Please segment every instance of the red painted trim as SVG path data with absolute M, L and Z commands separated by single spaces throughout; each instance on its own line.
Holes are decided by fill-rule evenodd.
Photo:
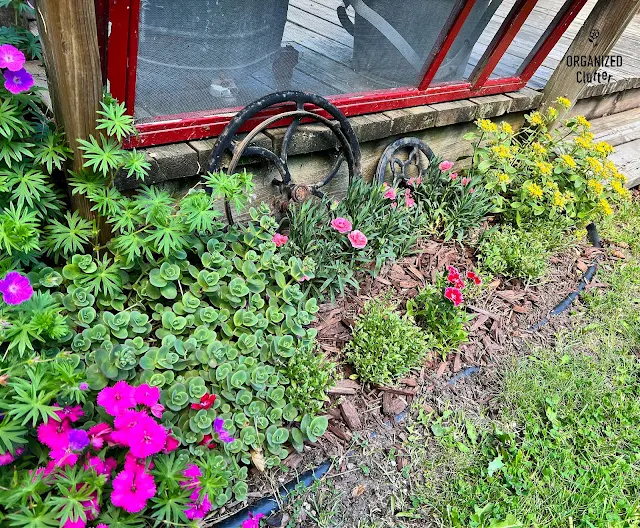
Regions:
M 429 87 L 432 81 L 450 49 L 463 26 L 474 5 L 476 0 L 459 0 L 458 4 L 454 9 L 449 20 L 443 29 L 434 48 L 434 55 L 429 57 L 425 74 L 423 79 L 419 86 L 419 90 L 424 90 Z
M 517 0 L 509 13 L 505 19 L 470 76 L 470 80 L 475 88 L 483 86 L 486 82 L 523 25 L 536 4 L 538 0 Z
M 523 63 L 518 71 L 518 75 L 525 81 L 528 82 L 539 67 L 544 61 L 587 2 L 587 0 L 567 0 L 558 13 L 548 28 Z
M 434 86 L 424 90 L 409 88 L 333 97 L 327 98 L 347 116 L 353 116 L 455 100 L 514 91 L 524 87 L 526 83 L 515 77 L 507 79 L 497 79 L 488 81 L 484 87 L 473 89 L 468 82 Z M 234 114 L 218 115 L 193 114 L 188 116 L 176 116 L 160 122 L 156 121 L 137 125 L 139 135 L 128 142 L 127 147 L 140 147 L 200 139 L 220 135 Z M 286 111 L 287 107 L 283 107 L 262 114 L 246 126 L 244 131 L 251 129 L 267 116 Z M 278 122 L 277 126 L 284 126 L 287 122 Z M 321 115 L 328 116 L 322 112 L 317 112 Z
M 139 40 L 139 26 L 140 18 L 141 0 L 130 0 L 130 12 L 128 54 L 126 96 L 125 103 L 130 114 L 133 115 L 135 104 L 137 72 Z
M 104 84 L 106 81 L 107 72 L 106 68 L 107 64 L 106 58 L 107 48 L 107 34 L 109 23 L 109 5 L 108 0 L 94 0 L 96 18 L 98 45 L 99 49 L 103 82 Z
M 548 29 L 536 46 L 520 75 L 504 79 L 489 79 L 491 74 L 536 4 L 536 0 L 518 0 L 503 23 L 475 69 L 470 81 L 429 85 L 462 27 L 472 8 L 475 0 L 458 0 L 447 23 L 447 31 L 442 31 L 431 57 L 427 61 L 425 76 L 417 89 L 412 87 L 333 96 L 328 98 L 347 116 L 353 116 L 512 91 L 522 88 L 553 47 L 587 0 L 569 0 L 554 19 L 553 28 Z M 134 105 L 138 47 L 138 32 L 141 0 L 95 0 L 106 3 L 110 29 L 108 38 L 106 63 L 110 89 L 114 97 L 126 102 L 129 113 L 133 114 Z M 148 146 L 206 138 L 218 135 L 222 132 L 239 108 L 228 108 L 170 116 L 158 117 L 150 122 L 137 124 L 139 135 L 129 140 L 127 147 Z M 266 117 L 288 110 L 286 105 L 264 113 L 247 124 L 246 129 L 251 129 Z
M 110 0 L 109 13 L 107 53 L 107 81 L 108 88 L 112 95 L 120 101 L 126 101 L 126 88 L 128 77 L 129 30 L 130 18 L 130 0 Z M 128 108 L 130 114 L 133 114 L 133 106 Z

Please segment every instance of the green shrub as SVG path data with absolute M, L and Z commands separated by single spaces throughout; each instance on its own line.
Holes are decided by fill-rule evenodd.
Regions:
M 529 280 L 537 279 L 544 275 L 547 270 L 550 253 L 547 245 L 540 235 L 542 231 L 528 231 L 508 225 L 501 225 L 484 233 L 478 247 L 478 258 L 481 267 L 493 274 Z
M 286 386 L 285 395 L 289 403 L 297 409 L 306 410 L 312 414 L 319 413 L 327 399 L 327 388 L 334 385 L 336 380 L 336 371 L 335 364 L 327 362 L 324 357 L 313 344 L 307 343 L 297 347 L 293 356 L 289 358 L 285 365 L 280 371 L 286 378 Z
M 407 313 L 414 318 L 417 324 L 432 335 L 434 339 L 433 347 L 441 352 L 444 360 L 448 353 L 457 349 L 459 345 L 465 343 L 469 337 L 464 325 L 472 319 L 461 306 L 457 306 L 450 299 L 445 296 L 448 284 L 445 284 L 445 275 L 440 275 L 435 285 L 428 285 L 420 291 L 416 297 L 407 301 Z
M 347 360 L 353 365 L 358 376 L 363 382 L 381 385 L 393 383 L 398 379 L 419 366 L 432 348 L 433 341 L 430 335 L 425 333 L 415 324 L 410 316 L 402 316 L 384 300 L 378 299 L 367 302 L 363 313 L 358 317 L 353 332 L 353 338 L 345 348 Z

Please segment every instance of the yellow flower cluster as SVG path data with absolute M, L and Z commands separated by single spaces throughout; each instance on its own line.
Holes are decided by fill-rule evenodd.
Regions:
M 555 191 L 553 200 L 553 204 L 558 207 L 563 208 L 566 204 L 567 200 L 563 194 L 559 191 Z
M 476 123 L 479 128 L 485 132 L 496 132 L 498 129 L 497 125 L 491 121 L 487 119 L 478 119 Z
M 558 111 L 554 107 L 550 107 L 548 110 L 548 113 L 550 120 L 555 120 L 558 116 Z
M 504 173 L 502 173 L 497 176 L 498 181 L 499 181 L 502 183 L 509 183 L 511 180 L 508 174 Z
M 604 167 L 601 161 L 596 158 L 590 156 L 585 158 L 589 167 L 593 172 L 597 174 L 601 174 L 603 172 L 604 168 Z
M 564 97 L 558 97 L 558 99 L 556 101 L 559 105 L 566 109 L 569 109 L 571 106 L 571 102 L 568 98 Z
M 575 160 L 569 155 L 568 154 L 564 154 L 560 156 L 560 158 L 568 167 L 572 168 L 576 168 L 577 165 Z
M 552 174 L 553 168 L 552 164 L 551 164 L 547 162 L 539 161 L 540 162 L 536 162 L 536 165 L 541 174 L 545 176 L 549 176 Z
M 542 156 L 547 154 L 547 150 L 543 145 L 538 142 L 534 142 L 531 146 L 534 152 L 539 155 Z
M 502 122 L 501 125 L 501 131 L 511 135 L 514 132 L 512 127 L 509 123 L 505 122 Z
M 623 183 L 619 180 L 615 179 L 611 181 L 611 186 L 614 191 L 621 196 L 625 197 L 629 197 L 631 192 L 627 189 L 623 187 Z
M 575 235 L 576 240 L 582 240 L 587 237 L 588 232 L 587 231 L 584 227 L 583 229 L 576 230 Z
M 591 124 L 584 116 L 580 115 L 575 118 L 578 125 L 579 125 L 585 128 L 589 129 L 591 128 Z
M 590 149 L 592 146 L 591 139 L 581 136 L 579 136 L 574 139 L 576 145 L 585 149 Z
M 541 113 L 536 111 L 532 113 L 529 117 L 530 123 L 536 126 L 541 126 L 545 124 L 545 120 L 542 114 Z
M 604 185 L 600 182 L 596 180 L 592 179 L 589 179 L 587 183 L 588 183 L 588 187 L 593 190 L 596 194 L 600 195 L 604 190 Z
M 509 147 L 505 145 L 498 145 L 491 147 L 491 150 L 494 155 L 499 158 L 510 158 L 512 155 L 511 151 Z
M 606 142 L 602 141 L 602 142 L 595 143 L 594 148 L 597 152 L 603 156 L 607 156 L 612 153 L 614 152 L 614 148 Z
M 534 183 L 531 183 L 527 185 L 526 189 L 529 193 L 529 194 L 535 198 L 539 198 L 543 196 L 543 190 L 538 184 Z
M 609 216 L 613 214 L 613 210 L 607 200 L 603 198 L 604 199 L 601 199 L 599 203 L 605 216 Z

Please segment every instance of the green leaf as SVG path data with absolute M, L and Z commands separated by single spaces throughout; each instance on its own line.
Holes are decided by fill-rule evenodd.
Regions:
M 487 470 L 488 476 L 493 476 L 495 472 L 496 472 L 503 468 L 504 466 L 503 459 L 502 461 L 502 456 L 499 456 L 495 458 L 489 463 Z

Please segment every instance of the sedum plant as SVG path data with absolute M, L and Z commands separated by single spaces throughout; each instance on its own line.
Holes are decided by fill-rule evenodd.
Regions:
M 356 321 L 351 341 L 345 347 L 347 361 L 353 365 L 359 379 L 364 382 L 381 385 L 391 384 L 417 367 L 428 357 L 433 345 L 433 340 L 431 335 L 422 331 L 408 315 L 402 316 L 383 299 L 373 299 L 366 304 L 363 312 Z
M 477 120 L 479 132 L 467 134 L 464 138 L 474 142 L 472 165 L 468 172 L 470 178 L 483 177 L 487 188 L 495 192 L 494 211 L 502 214 L 505 219 L 521 225 L 568 219 L 576 226 L 581 227 L 603 215 L 613 214 L 611 204 L 614 200 L 627 197 L 630 192 L 623 187 L 626 179 L 608 157 L 614 149 L 605 142 L 595 142 L 590 123 L 582 116 L 559 119 L 559 111 L 552 105 L 545 113 L 537 111 L 525 116 L 525 125 L 515 133 L 509 123 L 498 125 L 486 119 Z M 557 108 L 566 109 L 571 105 L 568 100 L 561 98 L 556 103 Z

